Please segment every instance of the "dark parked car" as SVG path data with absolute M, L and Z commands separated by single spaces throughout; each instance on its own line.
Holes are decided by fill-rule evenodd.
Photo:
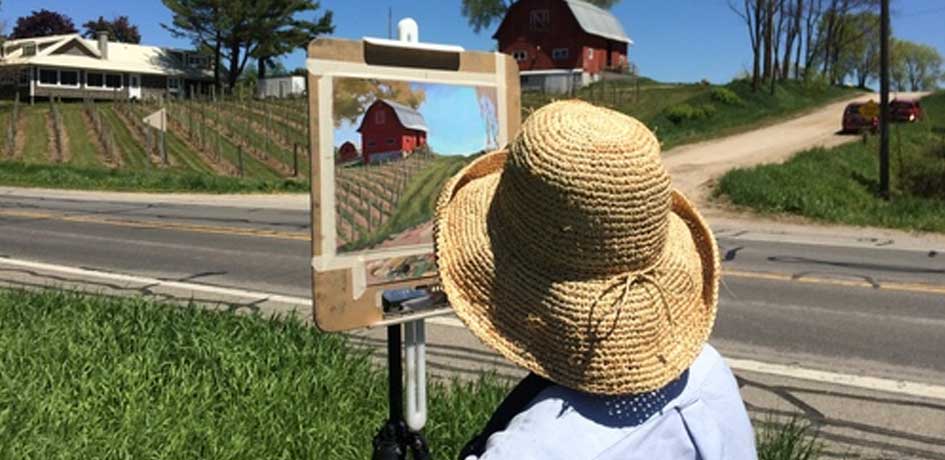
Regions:
M 858 133 L 867 130 L 875 131 L 879 125 L 879 121 L 878 117 L 872 117 L 868 118 L 864 116 L 859 112 L 864 103 L 852 103 L 847 105 L 842 118 L 842 132 L 847 133 Z
M 890 104 L 891 120 L 899 122 L 912 122 L 919 121 L 923 116 L 923 112 L 919 101 L 915 100 L 901 99 L 894 99 Z

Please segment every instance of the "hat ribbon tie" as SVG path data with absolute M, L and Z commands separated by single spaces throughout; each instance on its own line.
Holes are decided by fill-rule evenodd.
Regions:
M 645 290 L 647 284 L 652 285 L 658 293 L 664 315 L 667 321 L 671 326 L 675 326 L 675 321 L 671 312 L 666 289 L 658 281 L 656 275 L 661 266 L 658 262 L 643 270 L 628 272 L 616 275 L 598 295 L 593 302 L 589 314 L 589 320 L 593 330 L 597 331 L 607 315 L 603 315 L 597 322 L 593 324 L 594 311 L 597 305 L 613 288 L 622 279 L 622 292 L 619 300 L 613 308 L 615 314 L 611 329 L 603 337 L 609 337 L 615 330 L 630 294 L 636 286 L 642 286 Z M 598 336 L 595 332 L 593 335 Z

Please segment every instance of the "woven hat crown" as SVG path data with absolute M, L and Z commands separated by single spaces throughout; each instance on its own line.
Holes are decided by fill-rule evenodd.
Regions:
M 525 252 L 530 259 L 551 269 L 589 275 L 612 274 L 641 269 L 656 263 L 665 245 L 672 196 L 670 179 L 660 162 L 660 147 L 657 139 L 647 127 L 633 117 L 578 101 L 563 101 L 550 104 L 534 112 L 525 122 L 520 133 L 510 146 L 508 160 L 496 194 L 495 211 L 504 223 L 509 250 Z

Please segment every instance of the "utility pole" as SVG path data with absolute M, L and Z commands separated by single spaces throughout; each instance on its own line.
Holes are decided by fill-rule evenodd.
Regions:
M 388 12 L 388 39 L 392 39 L 392 7 L 389 7 Z
M 883 199 L 889 200 L 890 196 L 889 159 L 889 37 L 890 28 L 889 7 L 889 0 L 881 0 L 881 28 L 880 33 L 881 37 L 880 56 L 881 61 L 880 80 L 880 194 Z

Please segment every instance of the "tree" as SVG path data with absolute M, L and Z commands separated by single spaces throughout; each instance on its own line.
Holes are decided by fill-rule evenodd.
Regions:
M 761 38 L 764 31 L 763 24 L 765 8 L 764 0 L 743 0 L 741 8 L 735 5 L 734 0 L 729 0 L 728 4 L 731 10 L 737 14 L 745 23 L 748 29 L 751 47 L 753 55 L 752 86 L 753 92 L 758 89 L 760 77 L 761 53 Z
M 216 81 L 220 84 L 222 72 L 225 66 L 228 87 L 233 88 L 251 58 L 262 61 L 264 69 L 268 61 L 304 45 L 317 34 L 333 30 L 330 11 L 314 21 L 297 20 L 298 15 L 319 9 L 318 3 L 311 0 L 162 0 L 173 14 L 173 22 L 163 26 L 177 36 L 191 39 L 199 48 L 213 50 Z
M 413 87 L 409 82 L 385 81 L 351 78 L 335 79 L 334 104 L 334 122 L 337 127 L 344 122 L 354 123 L 376 99 L 381 98 L 392 100 L 413 108 L 418 108 L 425 100 L 425 90 Z
M 924 91 L 936 89 L 943 75 L 942 67 L 943 59 L 936 49 L 930 46 L 903 40 L 894 40 L 891 47 L 891 78 L 898 91 Z
M 304 48 L 313 38 L 334 31 L 332 11 L 328 11 L 311 21 L 294 18 L 298 14 L 309 11 L 313 12 L 319 10 L 319 3 L 311 0 L 270 0 L 273 4 L 269 10 L 278 12 L 256 24 L 262 34 L 255 52 L 251 55 L 257 60 L 259 80 L 265 78 L 267 66 L 271 66 L 273 58 L 289 53 L 299 48 Z
M 835 64 L 837 68 L 835 73 L 842 75 L 849 75 L 855 78 L 858 87 L 865 89 L 867 81 L 879 76 L 880 29 L 880 19 L 877 14 L 870 12 L 863 12 L 854 15 L 850 15 L 844 18 L 845 25 L 844 29 L 851 33 L 849 42 L 839 48 L 842 50 L 839 61 Z
M 96 38 L 99 31 L 107 31 L 111 39 L 117 42 L 139 44 L 141 41 L 141 36 L 136 25 L 131 24 L 127 16 L 118 16 L 110 21 L 101 16 L 96 20 L 91 20 L 83 24 L 84 32 L 84 36 L 88 38 Z
M 495 22 L 500 21 L 505 15 L 509 7 L 515 0 L 462 0 L 461 13 L 468 21 L 473 30 L 477 33 L 490 26 Z M 609 9 L 621 0 L 587 0 L 591 3 L 602 8 Z
M 77 31 L 71 18 L 60 13 L 43 9 L 37 11 L 32 11 L 30 15 L 18 18 L 11 34 L 11 39 L 16 39 L 76 33 Z
M 220 15 L 224 0 L 162 0 L 163 4 L 172 12 L 172 22 L 168 24 L 161 23 L 162 27 L 169 31 L 174 37 L 190 39 L 198 50 L 212 50 L 213 57 L 214 83 L 217 88 L 221 87 L 222 79 L 222 51 L 223 39 L 222 30 L 227 20 Z

